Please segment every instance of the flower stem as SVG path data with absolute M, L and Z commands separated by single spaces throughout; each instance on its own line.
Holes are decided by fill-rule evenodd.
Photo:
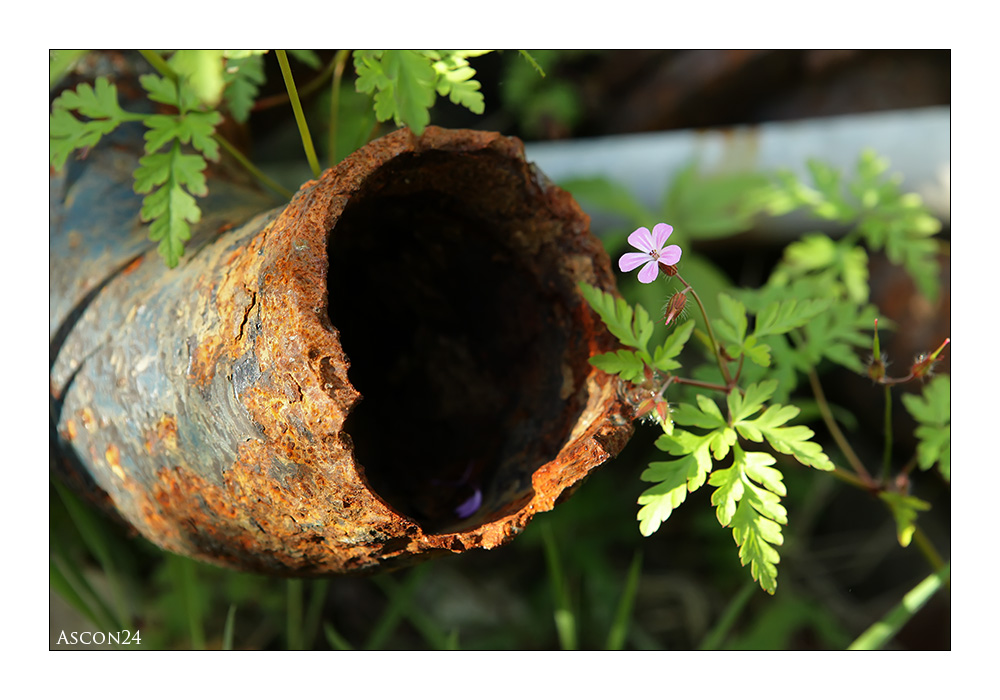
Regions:
M 179 79 L 178 75 L 159 54 L 152 50 L 146 49 L 139 49 L 139 53 L 162 75 L 170 79 L 176 83 Z
M 882 474 L 881 476 L 883 483 L 887 483 L 890 477 L 892 445 L 892 400 L 890 387 L 887 383 L 884 388 L 885 405 L 884 418 L 884 434 L 885 438 L 883 455 Z
M 672 377 L 673 383 L 682 384 L 726 392 L 729 392 L 729 387 L 721 384 L 707 382 L 699 380 L 682 378 L 683 377 Z
M 719 351 L 719 347 L 714 335 L 710 321 L 705 308 L 696 291 L 678 274 L 675 275 L 682 284 L 690 290 L 702 314 L 711 343 L 713 352 L 715 356 L 721 372 L 727 386 L 727 391 L 734 383 L 729 373 L 728 368 Z
M 215 134 L 215 138 L 221 147 L 226 151 L 255 177 L 263 184 L 280 196 L 290 200 L 294 193 L 288 190 L 265 174 L 250 161 L 226 139 L 219 134 Z
M 811 367 L 807 373 L 812 390 L 822 417 L 831 435 L 852 468 L 859 477 L 865 487 L 871 489 L 876 488 L 876 484 L 858 457 L 838 426 L 833 416 L 815 370 Z
M 321 173 L 319 162 L 313 144 L 295 85 L 285 50 L 276 50 L 276 54 L 290 99 L 302 142 L 310 167 L 315 178 L 319 178 Z

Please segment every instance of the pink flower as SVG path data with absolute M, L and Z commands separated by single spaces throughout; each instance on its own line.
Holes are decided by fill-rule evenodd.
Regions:
M 652 234 L 646 227 L 637 228 L 628 238 L 628 242 L 641 253 L 627 253 L 621 256 L 619 266 L 622 272 L 628 272 L 638 267 L 643 266 L 638 275 L 639 281 L 646 284 L 653 282 L 657 277 L 660 264 L 674 265 L 681 259 L 682 249 L 676 245 L 664 246 L 673 231 L 672 226 L 664 223 L 660 223 L 654 226 Z

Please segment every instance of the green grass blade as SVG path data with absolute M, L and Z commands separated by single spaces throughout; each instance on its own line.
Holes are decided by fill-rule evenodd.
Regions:
M 303 579 L 288 579 L 286 586 L 287 597 L 286 614 L 286 649 L 298 651 L 303 650 Z
M 432 649 L 437 650 L 451 650 L 453 642 L 451 636 L 443 631 L 434 621 L 417 606 L 413 604 L 412 591 L 408 593 L 401 590 L 402 586 L 390 578 L 382 578 L 375 581 L 376 585 L 392 600 L 399 602 L 399 609 L 402 616 L 410 621 Z M 458 631 L 453 631 L 453 636 Z
M 576 618 L 573 613 L 567 585 L 558 555 L 557 546 L 550 524 L 545 522 L 542 531 L 545 548 L 546 561 L 552 588 L 554 607 L 554 619 L 561 648 L 565 650 L 577 650 Z
M 373 629 L 365 646 L 365 650 L 372 650 L 381 649 L 403 619 L 405 611 L 409 607 L 411 598 L 426 570 L 424 567 L 417 567 L 406 579 L 402 585 L 385 584 L 384 579 L 389 577 L 376 577 L 372 580 L 386 593 L 389 603 Z
M 87 618 L 99 629 L 123 629 L 122 625 L 118 623 L 110 609 L 93 589 L 82 573 L 66 561 L 64 557 L 57 553 L 51 553 L 50 558 L 50 586 L 71 605 Z
M 642 566 L 642 558 L 641 551 L 637 551 L 630 566 L 623 591 L 619 601 L 615 616 L 607 638 L 606 646 L 607 650 L 621 650 L 624 646 L 638 589 Z
M 758 587 L 754 581 L 748 580 L 727 606 L 719 620 L 706 636 L 699 647 L 699 650 L 719 650 L 723 641 L 735 623 L 741 613 Z
M 107 532 L 98 515 L 84 504 L 55 478 L 51 481 L 72 521 L 88 549 L 100 565 L 108 582 L 115 607 L 115 618 L 124 623 L 121 627 L 124 628 L 132 618 L 120 576 L 112 554 Z
M 233 650 L 235 616 L 237 607 L 235 603 L 230 605 L 224 625 L 222 641 L 222 650 Z
M 871 650 L 880 649 L 895 636 L 898 632 L 950 578 L 950 562 L 935 573 L 926 578 L 905 595 L 902 600 L 880 620 L 867 629 L 849 646 L 847 650 Z
M 328 642 L 333 649 L 343 651 L 352 651 L 354 648 L 344 637 L 339 634 L 330 622 L 324 622 L 323 627 L 324 633 Z
M 326 599 L 329 581 L 324 578 L 311 583 L 311 593 L 308 606 L 303 624 L 303 643 L 309 648 L 314 648 L 323 614 L 323 609 Z
M 276 54 L 291 102 L 294 114 L 308 162 L 315 178 L 320 178 L 321 171 L 319 163 L 305 118 L 285 51 L 276 49 Z
M 166 560 L 169 574 L 174 588 L 180 596 L 182 612 L 186 616 L 188 626 L 191 648 L 197 650 L 205 650 L 204 626 L 201 611 L 201 602 L 198 593 L 199 586 L 194 561 L 178 555 L 168 554 Z

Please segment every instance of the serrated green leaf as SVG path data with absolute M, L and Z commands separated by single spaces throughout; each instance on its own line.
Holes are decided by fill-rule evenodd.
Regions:
M 906 409 L 920 423 L 913 434 L 918 438 L 917 453 L 917 463 L 922 470 L 926 470 L 937 464 L 940 472 L 946 480 L 950 480 L 950 378 L 946 375 L 939 375 L 926 384 L 921 395 L 903 394 L 902 400 Z
M 399 126 L 406 125 L 418 136 L 429 122 L 429 107 L 434 104 L 437 75 L 427 57 L 413 50 L 385 50 L 381 51 L 358 51 L 354 53 L 356 71 L 358 75 L 355 85 L 359 92 L 374 93 L 376 114 L 379 120 L 393 119 Z
M 259 92 L 259 86 L 263 85 L 266 81 L 262 56 L 250 53 L 241 57 L 231 56 L 227 62 L 225 78 L 227 83 L 223 95 L 230 113 L 238 123 L 244 123 L 248 120 L 251 110 Z
M 764 404 L 774 393 L 778 385 L 777 380 L 768 380 L 748 385 L 742 394 L 737 391 L 730 392 L 727 398 L 727 403 L 734 425 L 745 420 L 762 409 Z
M 482 114 L 485 106 L 483 96 L 480 91 L 481 84 L 472 78 L 476 71 L 467 63 L 466 57 L 482 55 L 489 51 L 453 50 L 445 50 L 436 53 L 440 56 L 432 65 L 437 75 L 437 82 L 436 89 L 440 95 L 449 97 L 452 102 L 463 106 L 476 114 Z
M 640 494 L 638 502 L 641 507 L 637 517 L 640 523 L 640 531 L 645 537 L 653 534 L 678 506 L 686 499 L 687 493 L 693 492 L 704 484 L 713 464 L 708 449 L 714 433 L 704 436 L 698 436 L 683 430 L 675 430 L 673 435 L 662 435 L 657 441 L 657 447 L 668 450 L 673 454 L 681 455 L 681 459 L 664 462 L 653 462 L 640 476 L 640 480 L 657 483 Z
M 760 515 L 750 504 L 749 499 L 743 498 L 739 503 L 731 522 L 734 539 L 739 547 L 739 556 L 742 565 L 750 564 L 752 578 L 758 582 L 762 589 L 771 594 L 775 592 L 777 584 L 777 565 L 780 561 L 780 557 L 773 544 L 780 545 L 783 541 L 780 530 L 780 525 Z
M 201 211 L 191 194 L 205 194 L 207 190 L 204 173 L 206 162 L 201 156 L 181 153 L 179 144 L 176 141 L 169 152 L 149 154 L 140 159 L 140 166 L 136 171 L 134 188 L 137 193 L 150 192 L 144 198 L 140 214 L 143 221 L 150 221 L 149 238 L 153 241 L 159 241 L 159 251 L 169 267 L 175 267 L 184 251 L 184 242 L 191 238 L 190 224 L 200 221 Z
M 625 300 L 581 282 L 580 287 L 584 297 L 601 318 L 610 332 L 624 344 L 635 348 L 647 354 L 646 346 L 654 328 L 644 307 L 637 305 L 634 311 Z
M 123 111 L 118 104 L 116 87 L 103 77 L 99 77 L 94 86 L 82 84 L 74 90 L 66 90 L 53 101 L 53 110 L 50 116 L 50 164 L 56 170 L 61 170 L 69 156 L 75 150 L 95 146 L 103 135 L 110 133 L 125 120 L 137 119 L 142 117 Z M 73 114 L 73 110 L 90 119 L 85 122 L 79 120 Z
M 773 302 L 764 308 L 756 317 L 754 334 L 759 337 L 778 334 L 783 334 L 800 327 L 828 309 L 831 301 L 827 299 L 820 299 L 800 300 L 792 298 L 781 302 Z
M 691 335 L 694 329 L 695 323 L 693 319 L 678 326 L 667 338 L 663 343 L 655 348 L 653 355 L 653 366 L 661 370 L 666 371 L 680 367 L 680 363 L 673 359 L 680 354 Z
M 879 497 L 889 506 L 897 525 L 897 536 L 901 547 L 907 547 L 910 543 L 915 530 L 915 522 L 919 511 L 927 511 L 931 508 L 930 504 L 914 496 L 888 491 L 879 492 Z
M 717 507 L 717 518 L 724 527 L 729 526 L 736 511 L 738 502 L 743 498 L 744 490 L 743 472 L 736 465 L 730 468 L 712 471 L 708 481 L 709 485 L 717 487 L 711 498 L 711 503 Z
M 758 342 L 756 336 L 752 335 L 746 338 L 742 347 L 739 351 L 756 364 L 762 367 L 770 367 L 771 363 L 770 345 Z
M 146 91 L 148 96 L 151 100 L 179 108 L 185 101 L 179 96 L 184 85 L 183 80 L 180 86 L 171 79 L 155 74 L 143 74 L 139 78 L 140 83 Z M 189 92 L 190 103 L 194 101 L 194 94 Z
M 321 66 L 321 61 L 318 55 L 312 50 L 307 50 L 287 49 L 286 52 L 290 56 L 309 67 L 315 69 L 319 69 Z
M 819 444 L 809 441 L 814 434 L 812 430 L 804 426 L 788 426 L 784 424 L 800 413 L 796 406 L 783 406 L 776 404 L 770 406 L 756 419 L 744 420 L 734 424 L 735 429 L 745 438 L 760 443 L 764 438 L 776 451 L 792 456 L 802 464 L 826 471 L 834 468 Z
M 742 348 L 748 326 L 746 314 L 746 308 L 742 302 L 725 293 L 719 293 L 718 298 L 723 321 L 717 324 L 720 338 Z
M 219 145 L 214 137 L 215 127 L 222 119 L 221 115 L 214 111 L 208 113 L 191 111 L 182 116 L 172 115 L 153 115 L 146 118 L 143 123 L 149 128 L 145 134 L 146 144 L 145 148 L 147 153 L 154 153 L 163 146 L 175 140 L 183 144 L 190 144 L 200 151 L 210 160 L 219 160 Z
M 590 358 L 590 363 L 596 367 L 610 374 L 616 374 L 626 381 L 636 381 L 644 375 L 645 362 L 635 352 L 624 349 L 599 355 Z

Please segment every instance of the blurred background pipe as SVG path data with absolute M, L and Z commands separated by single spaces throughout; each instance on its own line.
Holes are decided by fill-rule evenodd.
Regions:
M 717 129 L 689 129 L 526 144 L 527 157 L 556 182 L 571 178 L 604 177 L 626 186 L 646 207 L 657 208 L 678 172 L 695 161 L 701 173 L 769 172 L 787 168 L 809 182 L 806 161 L 816 158 L 847 173 L 852 172 L 863 149 L 871 148 L 890 161 L 890 171 L 903 174 L 902 189 L 920 193 L 934 215 L 948 225 L 950 218 L 950 107 L 928 107 L 924 108 L 774 122 Z M 815 231 L 818 222 L 794 214 L 762 221 L 758 227 L 784 239 L 800 235 L 806 225 Z M 606 217 L 593 211 L 594 228 L 601 231 Z
M 429 128 L 419 140 L 403 129 L 373 142 L 299 190 L 288 206 L 267 210 L 267 200 L 253 187 L 217 173 L 181 266 L 167 270 L 138 220 L 139 200 L 130 187 L 142 131 L 124 129 L 51 179 L 50 391 L 57 474 L 164 549 L 237 569 L 285 575 L 367 572 L 402 566 L 428 557 L 505 544 L 537 513 L 550 509 L 596 467 L 620 451 L 633 430 L 615 383 L 587 363 L 590 357 L 615 343 L 582 298 L 579 281 L 614 291 L 609 258 L 576 203 L 524 160 L 521 143 L 494 133 Z

